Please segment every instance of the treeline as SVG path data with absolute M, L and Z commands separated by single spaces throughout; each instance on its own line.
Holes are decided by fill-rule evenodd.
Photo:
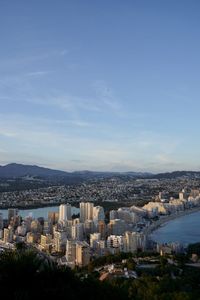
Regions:
M 200 243 L 193 243 L 195 244 L 190 244 L 188 247 L 188 251 L 187 249 L 188 255 L 197 254 L 199 257 L 200 255 Z
M 0 254 L 0 291 L 1 299 L 29 300 L 32 299 L 70 299 L 74 299 L 102 300 L 106 299 L 113 300 L 171 300 L 196 300 L 200 299 L 200 269 L 183 266 L 170 265 L 166 259 L 161 257 L 159 267 L 153 273 L 145 271 L 141 271 L 137 279 L 117 278 L 114 277 L 106 282 L 100 282 L 97 276 L 90 272 L 73 271 L 65 267 L 60 267 L 37 252 L 28 250 L 23 247 L 18 247 L 16 251 L 7 251 Z M 129 253 L 117 254 L 101 258 L 93 262 L 97 266 L 105 263 L 120 262 L 125 258 L 129 263 L 133 259 L 133 255 Z
M 107 299 L 127 299 L 127 295 L 118 288 L 107 283 L 102 283 L 90 276 L 82 277 L 77 276 L 76 273 L 65 267 L 60 267 L 55 264 L 48 261 L 35 252 L 22 249 L 14 252 L 7 251 L 0 254 L 0 289 L 1 299 L 23 300 L 38 299 L 66 299 L 70 300 L 81 299 L 94 299 L 98 300 Z

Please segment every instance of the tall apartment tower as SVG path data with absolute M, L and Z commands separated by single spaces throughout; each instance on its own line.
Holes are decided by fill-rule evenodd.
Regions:
M 90 234 L 90 246 L 91 248 L 96 249 L 98 246 L 98 242 L 99 242 L 101 238 L 101 234 L 99 233 L 92 233 L 94 234 Z
M 69 204 L 61 204 L 59 207 L 59 221 L 62 222 L 69 220 L 71 220 L 72 216 L 71 211 L 71 205 Z
M 77 242 L 76 245 L 76 265 L 80 266 L 81 267 L 88 265 L 90 261 L 90 249 L 89 244 L 88 244 L 85 242 Z
M 18 209 L 14 208 L 9 208 L 8 211 L 8 221 L 10 224 L 11 219 L 17 217 L 18 215 Z
M 94 204 L 90 202 L 81 202 L 80 205 L 80 222 L 84 222 L 83 223 L 87 220 L 92 220 L 93 218 L 93 210 Z
M 180 200 L 184 200 L 187 199 L 187 196 L 184 189 L 179 193 L 179 198 Z
M 139 249 L 143 251 L 145 250 L 146 244 L 146 237 L 143 233 L 137 232 L 132 232 L 126 231 L 124 235 L 124 252 L 130 252 L 134 253 L 135 252 Z
M 67 262 L 72 263 L 74 263 L 75 265 L 76 259 L 76 241 L 68 240 L 67 239 L 66 248 L 66 256 Z
M 105 216 L 104 209 L 102 206 L 95 206 L 93 209 L 93 220 L 96 226 L 97 226 L 99 221 L 103 221 L 105 220 Z
M 77 265 L 81 267 L 88 265 L 90 261 L 90 249 L 89 244 L 84 241 L 83 242 L 70 240 L 67 240 L 66 249 L 66 256 L 67 262 L 72 264 Z
M 82 223 L 80 223 L 78 224 L 72 225 L 71 230 L 71 235 L 73 240 L 81 241 L 83 240 L 84 228 Z
M 4 243 L 11 243 L 13 240 L 13 228 L 10 226 L 7 227 L 9 228 L 4 228 Z
M 56 252 L 60 252 L 66 249 L 65 248 L 65 247 L 67 239 L 67 233 L 64 231 L 59 231 L 55 230 L 54 233 L 54 242 L 55 250 Z
M 131 232 L 127 231 L 126 233 L 125 231 L 124 239 L 125 237 L 124 246 L 124 251 L 127 252 L 132 252 L 132 253 L 137 251 L 138 246 L 137 239 L 137 234 L 136 236 L 135 232 Z
M 105 239 L 106 235 L 106 226 L 105 221 L 99 221 L 98 224 L 98 230 L 97 230 L 101 235 L 101 239 Z

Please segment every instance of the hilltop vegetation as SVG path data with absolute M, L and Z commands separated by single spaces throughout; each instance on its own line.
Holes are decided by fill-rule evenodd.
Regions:
M 5 295 L 7 299 L 46 299 L 93 299 L 98 300 L 103 299 L 116 300 L 120 299 L 141 300 L 196 300 L 200 299 L 200 270 L 196 268 L 186 267 L 183 263 L 185 258 L 177 257 L 178 265 L 169 265 L 166 259 L 161 257 L 159 266 L 154 272 L 142 271 L 137 279 L 114 278 L 109 281 L 103 282 L 99 282 L 97 274 L 93 275 L 93 271 L 80 270 L 72 271 L 68 268 L 64 267 L 60 267 L 44 258 L 36 252 L 24 249 L 23 247 L 13 252 L 4 252 L 0 254 L 0 277 L 1 295 Z M 110 262 L 119 261 L 120 255 L 116 259 L 111 257 L 102 261 Z M 100 261 L 95 264 L 100 264 Z
M 82 299 L 126 299 L 123 294 L 119 289 L 107 284 L 101 283 L 91 277 L 85 278 L 80 278 L 72 271 L 68 268 L 63 267 L 59 267 L 55 264 L 43 259 L 35 252 L 27 250 L 22 250 L 18 251 L 1 253 L 0 257 L 0 277 L 1 295 L 5 295 L 7 299 Z

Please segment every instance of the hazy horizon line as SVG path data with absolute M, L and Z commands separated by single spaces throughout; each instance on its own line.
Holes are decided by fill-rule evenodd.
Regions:
M 200 170 L 186 169 L 175 169 L 170 171 L 168 170 L 157 171 L 139 170 L 108 170 L 110 169 L 105 170 L 91 169 L 90 168 L 86 169 L 77 169 L 71 170 L 61 169 L 58 167 L 52 167 L 45 165 L 38 164 L 32 163 L 27 164 L 27 163 L 10 162 L 5 164 L 0 164 L 0 167 L 3 167 L 14 164 L 17 165 L 29 166 L 36 167 L 45 168 L 49 169 L 54 170 L 71 173 L 76 172 L 89 172 L 108 173 L 148 173 L 153 175 L 165 173 L 182 172 L 200 172 Z

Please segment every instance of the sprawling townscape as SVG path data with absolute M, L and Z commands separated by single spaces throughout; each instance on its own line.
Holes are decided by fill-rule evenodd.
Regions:
M 109 254 L 114 254 L 122 252 L 129 253 L 135 253 L 138 251 L 150 250 L 156 247 L 161 251 L 180 251 L 180 245 L 175 243 L 166 246 L 160 245 L 156 245 L 150 241 L 149 235 L 153 229 L 170 219 L 199 208 L 200 204 L 200 191 L 195 189 L 188 193 L 184 190 L 181 191 L 177 199 L 170 197 L 169 199 L 163 198 L 163 192 L 159 193 L 154 201 L 150 201 L 142 207 L 135 206 L 123 207 L 109 211 L 109 219 L 105 220 L 105 214 L 103 206 L 95 205 L 95 203 L 90 201 L 80 202 L 79 207 L 80 214 L 77 216 L 72 215 L 72 208 L 71 204 L 60 204 L 58 212 L 48 212 L 48 218 L 40 217 L 36 219 L 29 215 L 23 219 L 18 213 L 18 208 L 8 208 L 8 218 L 4 219 L 2 213 L 0 216 L 0 245 L 2 249 L 6 248 L 13 249 L 18 242 L 23 242 L 43 253 L 48 257 L 55 260 L 60 264 L 69 266 L 73 268 L 76 266 L 82 267 L 88 265 L 91 259 L 100 257 Z
M 119 206 L 130 206 L 134 204 L 138 206 L 142 206 L 146 203 L 152 200 L 155 200 L 160 191 L 162 191 L 162 197 L 167 198 L 174 197 L 174 198 L 178 197 L 179 191 L 183 189 L 188 193 L 189 193 L 191 189 L 199 189 L 200 187 L 199 178 L 193 178 L 190 176 L 181 176 L 177 178 L 143 179 L 127 177 L 122 176 L 85 181 L 79 184 L 55 186 L 51 186 L 43 188 L 27 189 L 16 191 L 9 191 L 9 184 L 7 188 L 8 191 L 0 193 L 0 207 L 3 208 L 17 207 L 21 208 L 36 207 L 52 205 L 58 205 L 64 203 L 68 203 L 75 205 L 82 201 L 87 201 L 97 203 L 101 205 L 102 201 L 104 204 L 111 202 Z M 7 184 L 12 180 L 6 180 Z

